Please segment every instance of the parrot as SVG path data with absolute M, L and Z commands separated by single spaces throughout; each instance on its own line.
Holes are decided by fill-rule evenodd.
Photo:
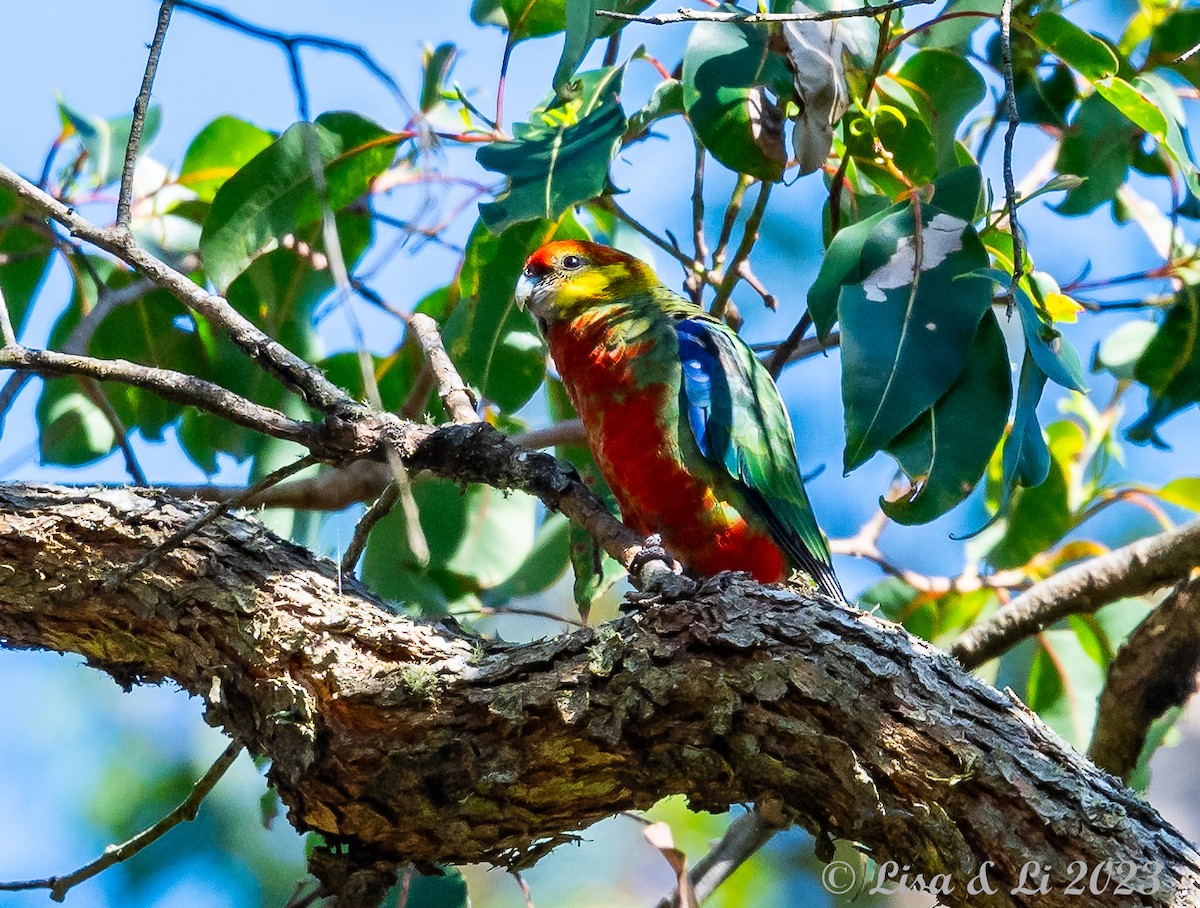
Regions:
M 787 410 L 768 370 L 732 328 L 664 285 L 647 263 L 609 246 L 575 239 L 546 243 L 529 256 L 516 286 L 515 303 L 530 312 L 547 342 L 551 358 L 580 419 L 600 473 L 611 488 L 627 525 L 650 540 L 657 538 L 690 574 L 706 576 L 729 570 L 746 572 L 763 584 L 787 581 L 797 569 L 831 600 L 846 601 L 804 487 Z

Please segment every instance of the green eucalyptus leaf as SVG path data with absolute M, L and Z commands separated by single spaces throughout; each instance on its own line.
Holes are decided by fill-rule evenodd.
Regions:
M 506 175 L 509 186 L 495 201 L 479 205 L 481 218 L 497 234 L 518 223 L 541 219 L 557 219 L 567 208 L 602 194 L 608 185 L 608 166 L 619 149 L 627 123 L 618 99 L 625 67 L 610 67 L 579 75 L 579 96 L 556 106 L 553 95 L 531 113 L 531 122 L 515 127 L 513 140 L 481 146 L 476 157 L 482 167 Z
M 1150 31 L 1150 45 L 1145 68 L 1150 69 L 1157 66 L 1164 66 L 1177 72 L 1194 86 L 1200 86 L 1200 58 L 1195 53 L 1191 53 L 1200 42 L 1200 8 L 1177 8 Z
M 93 403 L 81 389 L 77 378 L 52 378 L 45 381 L 35 412 L 38 428 L 38 444 L 42 463 L 69 466 L 81 466 L 95 461 L 109 454 L 116 444 L 116 437 L 111 425 L 100 408 Z
M 217 190 L 199 244 L 207 275 L 224 290 L 271 241 L 281 239 L 322 218 L 322 199 L 314 185 L 310 149 L 321 162 L 329 206 L 336 212 L 369 191 L 370 184 L 390 163 L 403 135 L 390 133 L 365 118 L 347 111 L 321 114 L 314 123 L 295 123 L 267 148 L 255 156 Z
M 100 188 L 116 182 L 121 176 L 133 119 L 132 114 L 106 119 L 87 115 L 73 107 L 60 97 L 58 101 L 58 109 L 64 125 L 69 125 L 78 137 L 87 155 L 86 171 L 94 188 Z M 150 105 L 147 109 L 143 125 L 139 152 L 144 152 L 157 134 L 161 121 L 161 108 L 157 105 Z
M 1136 378 L 1135 371 L 1136 363 L 1144 353 L 1147 346 L 1158 330 L 1158 324 L 1145 320 L 1134 320 L 1121 325 L 1114 331 L 1098 346 L 1093 359 L 1093 371 L 1106 370 L 1119 380 L 1132 381 Z
M 1036 17 L 1029 35 L 1042 47 L 1076 70 L 1087 80 L 1093 82 L 1116 75 L 1118 68 L 1117 57 L 1108 44 L 1057 13 L 1045 9 Z
M 667 79 L 660 83 L 655 89 L 646 105 L 629 118 L 626 136 L 626 142 L 642 135 L 658 120 L 684 113 L 682 82 L 675 79 Z
M 725 167 L 769 182 L 781 179 L 788 158 L 783 141 L 783 116 L 770 95 L 790 94 L 791 75 L 782 57 L 771 52 L 768 30 L 756 26 L 722 23 L 700 22 L 692 27 L 682 63 L 683 102 L 690 121 L 705 148 Z
M 1127 437 L 1136 443 L 1150 443 L 1159 448 L 1168 447 L 1157 431 L 1161 424 L 1180 411 L 1200 401 L 1200 287 L 1186 286 L 1180 293 L 1134 368 L 1135 378 L 1148 387 L 1148 412 L 1128 430 Z
M 918 52 L 906 61 L 897 75 L 897 79 L 909 85 L 910 91 L 928 125 L 936 150 L 938 173 L 946 173 L 954 168 L 956 157 L 956 135 L 965 116 L 979 104 L 985 93 L 985 84 L 979 72 L 964 57 L 942 50 L 931 49 Z
M 945 513 L 964 499 L 983 475 L 1005 430 L 1012 396 L 1010 371 L 1004 338 L 993 312 L 985 312 L 968 356 L 967 366 L 947 392 L 883 449 L 895 458 L 911 482 L 911 492 L 901 500 L 880 500 L 880 506 L 890 518 L 902 524 L 925 523 Z
M 1036 363 L 1049 379 L 1065 388 L 1085 393 L 1088 389 L 1078 355 L 1069 341 L 1047 320 L 1024 292 L 1017 292 L 1016 299 L 1027 347 L 1032 354 Z M 1036 272 L 1030 282 L 1035 292 L 1039 291 Z M 1057 292 L 1059 287 L 1054 283 L 1052 291 Z
M 207 124 L 188 146 L 181 168 L 178 182 L 191 190 L 203 201 L 212 202 L 219 188 L 254 157 L 271 145 L 274 135 L 266 130 L 233 116 L 224 115 Z
M 396 508 L 376 526 L 369 539 L 362 567 L 362 578 L 382 595 L 401 600 L 424 613 L 441 613 L 502 583 L 521 566 L 533 549 L 536 500 L 520 492 L 506 492 L 482 485 L 468 485 L 464 493 L 455 482 L 438 479 L 417 481 L 410 487 L 418 509 L 421 533 L 430 553 L 427 562 L 415 554 L 402 508 Z
M 420 95 L 420 108 L 422 112 L 428 113 L 441 102 L 445 84 L 449 79 L 458 54 L 458 48 L 452 43 L 446 42 L 440 44 L 435 48 L 426 47 L 423 53 L 423 77 Z
M 846 280 L 839 295 L 837 312 L 842 328 L 841 343 L 847 438 L 844 465 L 847 471 L 858 467 L 892 440 L 943 395 L 963 371 L 981 319 L 992 303 L 991 283 L 973 273 L 987 264 L 987 255 L 970 223 L 930 205 L 921 205 L 919 223 L 910 202 L 879 220 L 861 250 L 854 279 Z
M 47 231 L 35 229 L 27 219 L 26 209 L 9 190 L 0 189 L 0 292 L 7 307 L 15 333 L 20 337 L 32 303 L 42 285 L 48 270 L 53 244 Z
M 1063 215 L 1077 215 L 1089 212 L 1100 205 L 1114 200 L 1119 189 L 1125 182 L 1132 159 L 1136 129 L 1122 113 L 1099 93 L 1094 93 L 1082 101 L 1062 141 L 1056 163 L 1058 173 L 1078 176 L 1083 180 L 1082 184 L 1070 190 L 1056 210 Z
M 810 287 L 807 296 L 808 306 L 818 337 L 823 339 L 827 337 L 837 319 L 838 300 L 843 286 L 861 281 L 861 264 L 865 246 L 886 219 L 898 214 L 906 206 L 902 203 L 881 211 L 840 230 L 828 246 L 817 277 Z
M 572 0 L 566 3 L 564 47 L 552 80 L 553 91 L 562 99 L 573 93 L 571 86 L 572 78 L 595 40 L 615 34 L 627 23 L 614 18 L 598 16 L 596 12 L 600 9 L 637 15 L 647 8 L 654 0 Z
M 483 594 L 481 598 L 484 605 L 502 610 L 504 605 L 514 598 L 531 596 L 545 591 L 562 577 L 567 568 L 569 559 L 569 520 L 561 514 L 549 514 L 538 529 L 533 546 L 525 560 L 509 577 Z
M 1165 501 L 1196 512 L 1200 512 L 1200 477 L 1181 477 L 1169 482 L 1156 492 L 1157 497 Z

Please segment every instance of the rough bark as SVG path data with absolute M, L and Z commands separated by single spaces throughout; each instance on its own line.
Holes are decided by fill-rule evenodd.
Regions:
M 946 905 L 1200 905 L 1200 855 L 1148 805 L 1051 734 L 1024 706 L 966 674 L 951 658 L 893 626 L 860 612 L 726 575 L 708 583 L 687 600 L 660 603 L 613 624 L 521 647 L 479 641 L 450 626 L 417 622 L 392 613 L 326 562 L 245 520 L 224 517 L 115 590 L 103 587 L 104 578 L 166 536 L 200 509 L 151 492 L 0 486 L 0 642 L 81 654 L 124 684 L 171 679 L 206 701 L 208 720 L 272 761 L 271 776 L 299 829 L 316 829 L 377 859 L 520 864 L 601 817 L 679 792 L 703 809 L 752 800 L 815 831 L 862 842 L 875 858 L 911 865 L 912 873 L 949 873 L 956 885 Z M 1068 895 L 1071 861 L 1094 867 L 1106 861 L 1161 862 L 1161 891 L 1152 895 Z M 1037 896 L 1009 895 L 1027 861 L 1050 865 L 1054 887 Z M 997 895 L 968 897 L 965 884 L 987 860 Z

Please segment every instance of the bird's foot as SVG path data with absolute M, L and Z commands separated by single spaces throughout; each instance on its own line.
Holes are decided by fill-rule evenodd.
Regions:
M 643 547 L 632 557 L 629 569 L 630 576 L 639 587 L 639 591 L 629 595 L 622 606 L 622 611 L 631 611 L 656 603 L 673 601 L 689 597 L 695 589 L 695 581 L 683 575 L 683 568 L 662 545 L 660 534 L 652 534 L 645 539 Z

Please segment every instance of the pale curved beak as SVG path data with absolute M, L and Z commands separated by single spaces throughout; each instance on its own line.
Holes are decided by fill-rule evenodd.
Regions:
M 516 285 L 514 297 L 518 308 L 523 309 L 527 308 L 529 302 L 535 288 L 536 283 L 535 278 L 523 271 Z

